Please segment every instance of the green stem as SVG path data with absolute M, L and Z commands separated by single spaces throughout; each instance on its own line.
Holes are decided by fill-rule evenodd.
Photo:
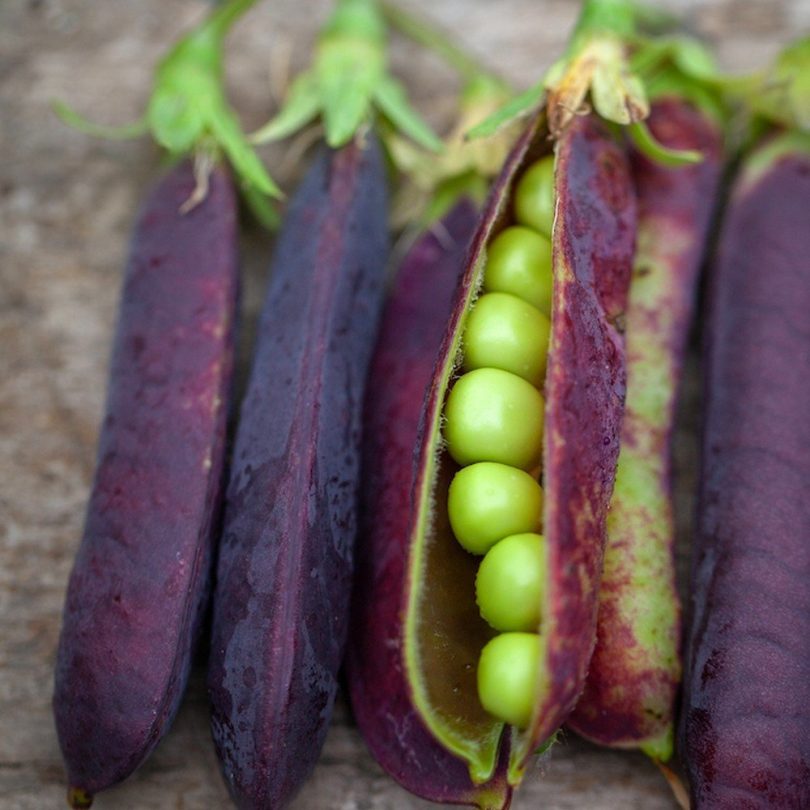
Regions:
M 381 0 L 380 7 L 384 15 L 393 27 L 415 42 L 436 53 L 446 62 L 466 81 L 472 81 L 478 78 L 483 74 L 490 75 L 475 59 L 455 44 L 444 34 L 440 30 L 399 8 L 393 3 Z
M 581 14 L 574 31 L 571 42 L 570 51 L 574 52 L 580 48 L 583 42 L 598 34 L 612 34 L 622 39 L 627 39 L 635 34 L 636 30 L 637 11 L 634 5 L 626 0 L 586 0 L 583 4 Z
M 255 4 L 259 0 L 232 0 L 232 2 L 221 3 L 211 15 L 208 20 L 204 25 L 212 30 L 220 38 L 224 38 L 233 23 Z

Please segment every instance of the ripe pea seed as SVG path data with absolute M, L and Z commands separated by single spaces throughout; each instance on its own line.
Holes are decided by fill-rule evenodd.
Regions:
M 499 369 L 483 368 L 469 372 L 458 379 L 449 394 L 445 408 L 445 438 L 450 455 L 462 466 L 481 461 L 492 461 L 524 469 L 532 469 L 540 463 L 542 452 L 544 400 L 540 392 L 529 383 L 516 375 Z
M 487 292 L 503 292 L 512 294 L 537 308 L 546 315 L 550 317 L 552 297 L 552 247 L 548 238 L 527 227 L 514 226 L 504 229 L 489 245 L 482 287 Z
M 477 672 L 478 692 L 481 703 L 488 712 L 504 722 L 522 729 L 528 727 L 531 719 L 538 679 L 540 656 L 539 635 L 532 633 L 513 632 L 500 634 L 489 641 L 482 651 Z
M 503 464 L 488 462 L 480 462 L 461 469 L 454 477 L 449 487 L 448 500 L 448 512 L 452 530 L 459 543 L 468 551 L 474 554 L 485 554 L 495 543 L 508 535 L 539 531 L 541 525 L 543 504 L 543 492 L 538 482 L 526 472 Z
M 480 565 L 476 580 L 476 598 L 482 617 L 494 628 L 501 631 L 536 631 L 540 625 L 542 600 L 544 595 L 546 574 L 545 540 L 542 535 L 534 533 L 523 533 L 510 536 L 498 542 L 489 550 Z
M 554 159 L 552 154 L 542 158 L 530 166 L 517 184 L 514 203 L 516 220 L 521 224 L 528 226 L 549 237 L 551 236 L 555 210 L 554 185 Z
M 487 293 L 479 299 L 469 315 L 464 337 L 464 367 L 468 370 L 480 368 L 497 368 L 514 373 L 538 388 L 542 386 L 545 374 L 550 330 L 550 320 L 533 306 L 512 295 L 504 293 Z

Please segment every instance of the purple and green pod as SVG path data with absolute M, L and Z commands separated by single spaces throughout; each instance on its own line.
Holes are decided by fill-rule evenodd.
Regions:
M 378 361 L 393 380 L 407 374 L 411 349 L 421 357 L 415 388 L 386 387 L 388 380 L 375 380 L 366 403 L 370 446 L 366 477 L 364 574 L 355 604 L 356 623 L 349 656 L 350 685 L 360 725 L 381 763 L 407 788 L 431 800 L 490 808 L 505 807 L 529 760 L 567 718 L 583 686 L 594 642 L 607 509 L 612 490 L 625 386 L 623 339 L 617 327 L 624 310 L 636 232 L 635 198 L 626 155 L 602 123 L 590 115 L 574 120 L 557 143 L 553 181 L 544 115 L 535 118 L 509 157 L 475 231 L 441 340 L 438 320 L 442 313 L 428 290 L 422 303 L 426 325 L 411 339 L 395 330 L 377 350 Z M 484 652 L 499 637 L 481 616 L 476 600 L 477 558 L 463 548 L 447 495 L 458 473 L 474 468 L 456 460 L 450 403 L 460 380 L 478 373 L 470 370 L 470 316 L 488 296 L 511 297 L 491 271 L 496 252 L 503 258 L 506 242 L 540 239 L 546 226 L 549 282 L 553 263 L 553 293 L 550 298 L 527 293 L 518 309 L 525 312 L 527 301 L 551 313 L 550 347 L 542 393 L 509 371 L 484 368 L 485 375 L 510 385 L 530 405 L 514 411 L 510 424 L 535 423 L 534 435 L 543 434 L 540 465 L 535 447 L 518 467 L 492 463 L 529 493 L 532 529 L 544 531 L 545 551 L 535 567 L 542 591 L 538 621 L 517 642 L 533 657 L 521 702 L 529 707 L 512 726 L 481 703 L 490 681 Z M 538 207 L 525 204 L 537 175 L 548 186 Z M 538 222 L 535 235 L 525 233 L 524 221 Z
M 805 808 L 810 806 L 810 705 L 810 507 L 807 496 L 810 479 L 810 333 L 807 326 L 810 309 L 810 233 L 807 213 L 810 202 L 810 140 L 807 135 L 777 136 L 745 158 L 730 197 L 709 282 L 709 302 L 705 332 L 705 393 L 702 470 L 692 588 L 693 616 L 688 648 L 683 719 L 684 751 L 694 807 L 718 810 L 745 808 Z
M 600 744 L 624 748 L 639 747 L 655 759 L 665 761 L 672 755 L 675 702 L 681 679 L 680 638 L 680 607 L 675 581 L 674 549 L 675 531 L 670 478 L 672 432 L 683 359 L 705 245 L 714 210 L 722 169 L 722 130 L 711 115 L 672 94 L 654 102 L 648 126 L 659 143 L 672 150 L 699 150 L 703 159 L 693 166 L 667 167 L 634 151 L 631 166 L 638 197 L 638 239 L 624 328 L 627 354 L 627 394 L 615 487 L 607 522 L 607 544 L 599 600 L 597 642 L 584 691 L 568 723 L 569 728 Z
M 323 147 L 291 202 L 277 243 L 247 392 L 241 409 L 226 500 L 223 532 L 217 568 L 209 677 L 213 735 L 229 789 L 240 808 L 280 807 L 292 796 L 315 763 L 327 732 L 347 633 L 357 515 L 363 399 L 367 370 L 377 331 L 389 251 L 385 167 L 377 142 L 369 135 L 336 151 Z
M 124 282 L 96 471 L 86 517 L 84 533 L 69 582 L 57 660 L 54 705 L 57 729 L 71 788 L 68 800 L 75 806 L 88 806 L 93 794 L 123 780 L 143 762 L 172 723 L 186 684 L 194 645 L 206 604 L 223 478 L 226 416 L 230 393 L 238 279 L 236 201 L 228 171 L 218 166 L 210 172 L 207 197 L 189 213 L 179 212 L 197 184 L 191 164 L 186 161 L 173 168 L 148 197 L 134 232 Z

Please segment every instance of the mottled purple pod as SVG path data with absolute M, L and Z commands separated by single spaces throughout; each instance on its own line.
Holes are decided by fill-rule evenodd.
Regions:
M 143 762 L 171 724 L 187 681 L 195 638 L 207 600 L 212 549 L 223 480 L 223 454 L 226 414 L 231 385 L 234 318 L 238 283 L 236 203 L 230 178 L 222 167 L 212 170 L 206 199 L 188 213 L 179 212 L 196 185 L 189 161 L 174 168 L 148 197 L 133 235 L 124 284 L 110 375 L 106 414 L 99 441 L 98 461 L 82 539 L 68 587 L 57 662 L 54 707 L 57 729 L 71 787 L 69 800 L 77 806 L 87 806 L 93 794 L 127 777 Z
M 810 204 L 810 138 L 796 135 L 780 137 L 748 156 L 735 183 L 724 219 L 718 253 L 710 278 L 706 331 L 704 435 L 698 528 L 693 563 L 693 617 L 688 649 L 683 720 L 684 748 L 694 807 L 716 810 L 798 809 L 810 807 L 810 507 L 808 492 L 810 481 L 810 283 L 808 211 Z
M 388 250 L 385 169 L 377 143 L 372 140 L 333 151 L 323 148 L 292 200 L 276 248 L 247 394 L 241 410 L 226 501 L 223 536 L 217 570 L 209 678 L 213 734 L 228 786 L 239 808 L 280 807 L 293 795 L 318 758 L 330 718 L 347 631 L 359 480 L 362 403 L 367 372 L 381 310 Z
M 413 328 L 414 337 L 388 333 L 393 349 L 381 344 L 377 356 L 391 379 L 402 378 L 407 366 L 397 370 L 402 344 L 419 353 L 421 370 L 437 357 L 418 412 L 420 386 L 401 398 L 399 385 L 385 392 L 379 379 L 366 404 L 372 448 L 398 447 L 382 456 L 371 449 L 367 467 L 365 577 L 361 579 L 349 663 L 351 687 L 359 720 L 382 764 L 412 791 L 433 800 L 490 808 L 505 807 L 530 758 L 567 718 L 583 686 L 595 639 L 597 596 L 605 536 L 605 515 L 612 490 L 625 385 L 623 341 L 615 323 L 623 314 L 635 239 L 635 202 L 626 155 L 595 117 L 582 117 L 573 122 L 556 146 L 556 215 L 553 234 L 554 282 L 551 343 L 545 386 L 545 412 L 533 415 L 545 423 L 543 475 L 548 574 L 542 608 L 541 663 L 528 730 L 509 729 L 483 709 L 476 690 L 476 670 L 481 650 L 495 632 L 479 616 L 474 590 L 477 562 L 453 537 L 446 508 L 449 484 L 458 468 L 444 446 L 441 431 L 445 398 L 457 378 L 460 347 L 468 313 L 480 291 L 489 243 L 514 220 L 513 190 L 527 168 L 550 150 L 542 115 L 534 120 L 509 157 L 476 229 L 441 341 L 437 323 L 442 314 L 429 291 L 424 293 L 425 329 Z M 394 421 L 406 419 L 403 430 Z
M 672 431 L 683 358 L 707 234 L 711 223 L 722 169 L 722 130 L 707 114 L 671 96 L 654 103 L 648 125 L 659 142 L 672 149 L 701 151 L 703 160 L 696 165 L 671 168 L 634 153 L 632 167 L 638 198 L 638 238 L 625 325 L 628 384 L 615 487 L 607 522 L 607 543 L 600 595 L 597 641 L 585 689 L 567 725 L 583 736 L 604 745 L 626 748 L 639 747 L 655 759 L 666 760 L 672 755 L 675 700 L 681 677 L 680 642 L 680 608 L 675 581 L 674 550 L 675 531 L 670 479 Z

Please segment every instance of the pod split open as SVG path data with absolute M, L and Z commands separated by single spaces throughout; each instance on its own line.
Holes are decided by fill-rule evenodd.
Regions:
M 555 145 L 555 217 L 553 231 L 553 294 L 551 335 L 545 386 L 543 469 L 546 578 L 539 631 L 540 663 L 531 719 L 525 731 L 509 728 L 483 710 L 476 691 L 476 669 L 482 648 L 496 634 L 480 617 L 475 597 L 476 561 L 453 538 L 447 511 L 447 490 L 457 468 L 442 438 L 443 405 L 458 376 L 465 321 L 480 293 L 489 243 L 514 221 L 513 190 L 527 168 L 551 149 L 543 114 L 533 120 L 508 159 L 476 228 L 451 305 L 441 306 L 441 294 L 425 281 L 420 292 L 411 290 L 413 314 L 399 329 L 387 329 L 379 342 L 366 402 L 365 503 L 361 574 L 355 601 L 355 620 L 348 665 L 353 704 L 363 734 L 382 764 L 408 789 L 429 799 L 489 807 L 505 807 L 530 758 L 568 717 L 581 691 L 594 645 L 598 590 L 604 550 L 606 513 L 613 487 L 625 387 L 625 358 L 620 325 L 626 301 L 636 230 L 636 202 L 625 153 L 603 124 L 590 115 L 577 118 Z

